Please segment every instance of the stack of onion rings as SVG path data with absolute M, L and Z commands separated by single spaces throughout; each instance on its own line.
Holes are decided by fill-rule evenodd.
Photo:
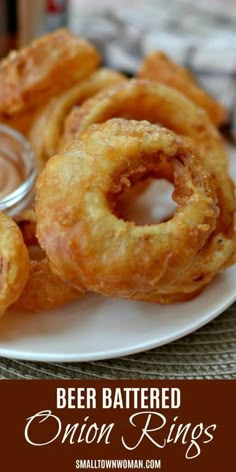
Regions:
M 0 79 L 1 83 L 0 98 L 0 121 L 5 123 L 19 130 L 27 136 L 32 128 L 32 122 L 38 117 L 39 111 L 47 105 L 48 101 L 66 92 L 70 93 L 71 86 L 79 87 L 80 81 L 89 76 L 97 66 L 100 61 L 100 56 L 92 44 L 64 29 L 62 29 L 34 41 L 31 45 L 19 51 L 11 52 L 9 56 L 0 63 Z M 8 280 L 2 284 L 0 307 L 2 313 L 10 304 L 15 309 L 33 310 L 48 309 L 63 304 L 80 297 L 82 293 L 65 284 L 51 272 L 49 265 L 46 259 L 39 260 L 29 259 L 27 248 L 38 243 L 35 237 L 35 216 L 33 210 L 27 210 L 17 218 L 19 229 L 8 217 L 1 216 L 1 225 L 5 224 L 5 220 L 11 227 L 12 239 L 8 233 L 9 242 L 6 246 L 6 255 L 2 254 L 2 273 L 1 277 Z M 109 83 L 112 78 L 117 79 L 122 76 L 116 72 L 102 73 L 96 78 L 100 79 L 96 89 L 102 88 L 101 83 Z M 15 250 L 11 252 L 15 258 L 14 265 L 7 257 L 11 239 L 15 243 Z M 16 281 L 12 274 L 12 283 L 10 283 L 10 275 L 15 271 Z M 24 270 L 26 258 L 28 262 L 28 271 Z M 11 268 L 6 275 L 7 262 Z M 82 91 L 86 96 L 86 86 Z M 22 238 L 19 228 L 21 229 L 24 240 Z M 22 257 L 20 254 L 19 245 L 21 249 Z M 5 245 L 6 240 L 2 237 Z
M 157 52 L 146 57 L 139 70 L 138 77 L 154 80 L 129 80 L 120 73 L 107 69 L 95 70 L 100 60 L 99 54 L 90 43 L 63 29 L 35 41 L 28 47 L 18 52 L 14 52 L 0 64 L 0 120 L 21 131 L 30 139 L 38 161 L 38 174 L 43 170 L 36 187 L 36 214 L 30 209 L 17 216 L 17 225 L 5 215 L 0 215 L 1 242 L 0 279 L 0 315 L 10 306 L 15 310 L 39 310 L 50 309 L 80 298 L 87 289 L 106 295 L 165 303 L 188 300 L 195 296 L 222 270 L 235 261 L 235 244 L 234 225 L 235 205 L 234 188 L 227 169 L 227 160 L 221 136 L 214 125 L 219 126 L 225 122 L 227 115 L 223 107 L 196 85 L 191 75 L 168 59 L 164 54 Z M 120 198 L 132 198 L 146 187 L 152 177 L 168 179 L 175 187 L 173 197 L 178 206 L 172 218 L 159 224 L 139 225 L 123 219 L 117 206 Z M 35 246 L 41 257 L 34 255 Z
M 172 130 L 177 133 L 192 138 L 198 146 L 204 162 L 212 174 L 215 182 L 220 209 L 219 228 L 227 238 L 232 238 L 235 207 L 234 186 L 228 174 L 226 154 L 220 134 L 212 124 L 204 110 L 198 107 L 179 92 L 167 86 L 153 82 L 134 79 L 101 92 L 86 102 L 78 109 L 74 109 L 68 116 L 65 126 L 65 132 L 61 140 L 61 147 L 72 139 L 79 138 L 91 124 L 103 122 L 112 117 L 130 118 L 140 120 L 145 119 L 153 123 L 158 123 Z
M 51 98 L 59 95 L 91 74 L 100 61 L 100 56 L 92 44 L 64 29 L 62 29 L 36 40 L 28 47 L 17 52 L 11 52 L 9 56 L 0 63 L 0 79 L 1 83 L 0 98 L 0 121 L 5 123 L 27 135 L 31 129 L 34 118 L 38 116 L 39 111 Z M 25 239 L 25 245 L 20 231 L 13 221 L 3 215 L 1 217 L 1 229 L 2 247 L 0 311 L 2 313 L 9 306 L 13 304 L 14 308 L 35 310 L 49 308 L 65 303 L 81 296 L 82 291 L 79 292 L 65 284 L 52 273 L 46 259 L 39 261 L 29 260 L 27 247 L 37 243 L 35 236 L 35 222 L 33 210 L 29 210 L 18 218 L 18 224 Z M 101 80 L 109 82 L 110 76 L 100 73 Z M 111 71 L 111 76 L 118 78 L 119 74 Z M 4 233 L 8 234 L 6 239 Z M 28 265 L 26 270 L 26 260 Z

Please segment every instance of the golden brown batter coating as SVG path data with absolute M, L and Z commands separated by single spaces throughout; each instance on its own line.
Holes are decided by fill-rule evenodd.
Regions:
M 209 273 L 209 266 L 206 273 L 195 273 L 194 268 L 199 253 L 207 244 L 215 229 L 219 212 L 217 207 L 213 181 L 205 168 L 194 147 L 189 141 L 176 135 L 170 131 L 147 122 L 128 121 L 121 119 L 112 119 L 103 124 L 91 126 L 79 139 L 70 143 L 61 154 L 50 159 L 38 180 L 36 188 L 36 196 L 37 236 L 49 259 L 52 270 L 63 279 L 78 289 L 82 286 L 106 295 L 168 303 L 196 295 L 216 274 L 216 267 Z M 118 218 L 114 212 L 116 197 L 123 189 L 146 175 L 162 178 L 162 171 L 167 165 L 170 169 L 175 187 L 174 198 L 178 207 L 172 219 L 164 223 L 152 225 L 136 225 Z M 222 259 L 217 267 L 217 272 L 222 266 Z
M 138 80 L 134 79 L 101 92 L 86 102 L 78 109 L 73 110 L 68 116 L 65 126 L 65 132 L 62 138 L 62 148 L 64 143 L 79 137 L 92 123 L 100 123 L 114 117 L 140 120 L 144 119 L 154 123 L 158 123 L 181 135 L 187 136 L 194 140 L 207 167 L 214 179 L 221 213 L 219 220 L 219 226 L 225 238 L 230 239 L 232 244 L 232 238 L 234 227 L 233 223 L 235 208 L 234 186 L 228 174 L 227 159 L 222 139 L 217 129 L 213 126 L 206 113 L 183 95 L 174 89 L 165 85 L 146 80 Z
M 199 86 L 192 75 L 188 70 L 173 62 L 166 54 L 161 51 L 154 51 L 146 56 L 143 60 L 137 73 L 137 77 L 143 79 L 150 79 L 172 87 L 184 94 L 198 106 L 204 108 L 212 122 L 218 127 L 222 125 L 227 121 L 228 115 L 226 110 L 221 103 L 220 103 Z
M 65 29 L 61 29 L 37 39 L 27 47 L 18 51 L 12 51 L 0 64 L 0 116 L 6 117 L 11 117 L 19 113 L 26 112 L 30 107 L 35 107 L 60 92 L 88 76 L 96 68 L 100 61 L 99 55 L 95 48 L 92 44 L 69 31 Z
M 0 212 L 0 315 L 2 315 L 9 306 L 16 301 L 21 294 L 26 283 L 28 277 L 30 264 L 28 252 L 23 240 L 20 230 L 11 218 Z
M 47 102 L 44 106 L 40 108 L 33 122 L 29 135 L 29 139 L 31 143 L 32 147 L 36 154 L 38 165 L 38 169 L 42 170 L 47 160 L 51 157 L 56 154 L 61 136 L 63 132 L 64 122 L 67 115 L 75 105 L 79 105 L 85 100 L 94 95 L 99 91 L 107 88 L 120 82 L 127 80 L 125 76 L 115 71 L 104 68 L 100 68 L 83 81 L 62 92 Z

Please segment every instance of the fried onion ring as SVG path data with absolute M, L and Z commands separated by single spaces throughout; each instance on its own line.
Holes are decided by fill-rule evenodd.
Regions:
M 19 229 L 12 219 L 0 212 L 0 290 L 0 315 L 2 315 L 9 306 L 16 301 L 21 294 L 27 281 L 29 270 L 29 256 L 20 231 Z
M 214 185 L 210 175 L 203 165 L 192 144 L 187 139 L 179 137 L 170 131 L 147 122 L 128 121 L 121 119 L 112 119 L 103 124 L 91 126 L 79 139 L 68 144 L 62 153 L 50 159 L 37 181 L 36 194 L 37 237 L 49 259 L 52 270 L 63 280 L 67 281 L 77 289 L 82 285 L 91 290 L 107 295 L 166 303 L 190 298 L 200 291 L 206 284 L 205 279 L 195 281 L 187 279 L 193 268 L 199 252 L 204 248 L 215 229 L 219 211 L 217 206 Z M 163 177 L 162 173 L 168 165 L 175 187 L 173 197 L 178 207 L 172 219 L 164 223 L 151 225 L 136 225 L 118 218 L 114 211 L 116 198 L 125 186 L 129 186 L 144 176 Z M 180 281 L 182 274 L 186 274 L 184 287 Z
M 196 84 L 195 80 L 191 73 L 187 69 L 176 64 L 165 54 L 161 51 L 154 51 L 146 56 L 143 60 L 137 73 L 137 77 L 143 79 L 150 79 L 172 87 L 184 94 L 198 106 L 204 108 L 212 122 L 218 127 L 224 124 L 228 118 L 228 114 L 225 108 L 217 101 Z
M 31 209 L 26 209 L 17 216 L 16 221 L 21 231 L 25 243 L 28 248 L 30 256 L 30 266 L 29 275 L 24 289 L 21 295 L 17 300 L 10 308 L 14 310 L 36 311 L 49 310 L 63 305 L 78 299 L 84 294 L 84 290 L 77 290 L 63 282 L 55 275 L 51 271 L 48 261 L 45 257 L 45 254 L 40 247 L 35 234 L 36 228 L 36 219 L 34 211 Z
M 234 186 L 228 175 L 227 160 L 222 139 L 217 129 L 213 126 L 204 110 L 198 107 L 178 91 L 165 85 L 153 82 L 134 79 L 101 92 L 86 102 L 78 109 L 73 110 L 68 116 L 65 126 L 65 131 L 61 141 L 61 150 L 65 143 L 80 136 L 91 124 L 103 122 L 113 117 L 119 117 L 140 120 L 145 119 L 153 123 L 158 123 L 170 129 L 179 134 L 192 138 L 199 147 L 203 159 L 214 179 L 220 206 L 219 229 L 227 239 L 231 239 L 233 235 L 233 224 L 235 208 Z M 232 240 L 229 244 L 233 245 Z
M 0 64 L 0 116 L 7 118 L 23 112 L 24 113 L 29 109 L 45 102 L 53 96 L 88 76 L 97 66 L 100 61 L 99 55 L 93 45 L 87 41 L 64 29 L 60 29 L 54 32 L 37 39 L 29 46 L 18 51 L 11 52 Z
M 14 310 L 34 311 L 33 312 L 53 309 L 79 299 L 84 294 L 84 290 L 77 290 L 60 280 L 57 276 L 53 274 L 49 266 L 47 259 L 39 260 L 31 260 L 29 276 L 25 288 L 20 296 L 17 300 L 10 308 Z
M 37 157 L 39 169 L 42 169 L 47 161 L 51 156 L 55 155 L 58 150 L 59 141 L 63 130 L 63 126 L 66 115 L 69 113 L 73 106 L 79 105 L 84 101 L 101 90 L 126 80 L 125 76 L 117 72 L 105 68 L 101 68 L 84 81 L 63 92 L 50 100 L 45 106 L 41 108 L 37 115 L 29 134 L 29 139 Z

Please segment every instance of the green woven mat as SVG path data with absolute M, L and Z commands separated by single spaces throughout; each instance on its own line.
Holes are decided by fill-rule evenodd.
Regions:
M 212 322 L 190 335 L 162 347 L 142 353 L 117 359 L 96 362 L 78 363 L 46 363 L 26 362 L 0 358 L 0 379 L 7 379 L 114 379 L 236 379 L 236 303 L 225 312 Z

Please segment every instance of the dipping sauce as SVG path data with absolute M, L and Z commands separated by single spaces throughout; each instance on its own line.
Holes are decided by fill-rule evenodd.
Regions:
M 0 151 L 0 200 L 2 199 L 11 193 L 19 187 L 19 185 L 23 182 L 23 178 L 22 173 L 14 161 L 11 160 L 6 158 L 2 152 L 1 154 L 1 148 Z
M 0 124 L 0 212 L 6 212 L 9 216 L 14 217 L 24 209 L 29 207 L 32 203 L 33 199 L 33 188 L 36 176 L 35 161 L 34 154 L 28 142 L 24 137 L 24 136 L 15 130 L 1 123 Z

